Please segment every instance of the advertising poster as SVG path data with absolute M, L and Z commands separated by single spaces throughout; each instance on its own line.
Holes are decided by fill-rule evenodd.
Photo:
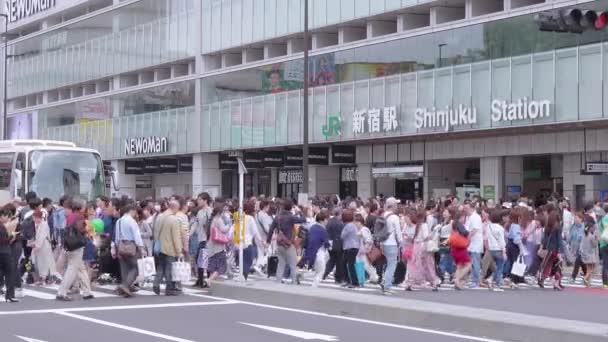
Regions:
M 32 117 L 31 113 L 22 113 L 8 118 L 8 137 L 10 140 L 21 139 L 33 139 L 32 122 Z

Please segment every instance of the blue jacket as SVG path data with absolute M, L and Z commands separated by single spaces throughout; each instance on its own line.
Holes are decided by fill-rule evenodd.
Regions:
M 316 222 L 310 229 L 308 233 L 308 242 L 304 257 L 306 260 L 306 265 L 313 266 L 315 262 L 317 252 L 323 245 L 325 248 L 329 248 L 329 236 L 327 230 L 323 226 Z

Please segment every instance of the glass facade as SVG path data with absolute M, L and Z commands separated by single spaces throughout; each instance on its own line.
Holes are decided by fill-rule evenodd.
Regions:
M 310 60 L 309 127 L 311 144 L 424 134 L 594 120 L 607 118 L 608 81 L 608 32 L 591 31 L 580 34 L 541 32 L 533 21 L 533 14 L 511 18 L 312 56 Z M 153 97 L 140 93 L 110 98 L 112 111 L 121 115 L 77 122 L 52 122 L 52 115 L 46 115 L 39 130 L 44 138 L 72 141 L 101 151 L 105 159 L 125 158 L 124 139 L 157 135 L 171 138 L 170 153 L 176 154 L 295 145 L 302 143 L 303 77 L 303 60 L 295 59 L 284 62 L 200 78 L 200 104 L 191 98 L 168 107 L 150 107 Z M 296 8 L 300 1 L 212 1 L 203 1 L 203 49 L 220 49 L 226 41 L 239 45 L 249 41 L 262 40 L 290 29 L 291 19 L 284 25 L 278 23 L 284 9 Z M 355 17 L 383 10 L 378 3 L 356 0 L 340 2 L 340 19 L 334 11 L 315 12 L 315 6 L 332 6 L 329 1 L 312 0 L 313 20 L 342 20 L 343 15 Z M 240 22 L 222 31 L 224 20 L 235 20 L 235 11 L 242 14 Z M 274 13 L 262 26 L 255 17 L 256 13 Z M 605 2 L 597 1 L 579 7 L 600 10 Z M 384 6 L 404 6 L 401 1 L 384 1 Z M 194 82 L 186 82 L 188 91 L 194 93 Z
M 42 35 L 31 38 L 11 46 L 8 72 L 9 98 L 12 98 L 104 78 L 134 70 L 194 57 L 196 53 L 197 21 L 199 17 L 194 10 L 194 0 L 143 0 L 114 12 L 109 12 Z
M 304 0 L 202 0 L 203 10 L 203 54 L 295 33 L 303 32 Z M 395 10 L 420 4 L 428 1 L 420 0 L 309 0 L 309 25 L 311 29 L 322 27 Z

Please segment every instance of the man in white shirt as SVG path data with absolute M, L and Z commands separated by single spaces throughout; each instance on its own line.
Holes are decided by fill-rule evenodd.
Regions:
M 469 234 L 470 243 L 468 249 L 471 258 L 472 268 L 472 281 L 471 288 L 475 288 L 479 287 L 481 279 L 481 261 L 484 250 L 483 239 L 483 226 L 481 217 L 469 202 L 463 207 L 467 215 L 465 226 Z
M 563 210 L 563 227 L 562 234 L 563 232 L 563 237 L 569 237 L 570 232 L 571 228 L 574 223 L 574 217 L 570 210 L 569 209 L 569 204 L 566 198 L 559 203 L 560 208 Z

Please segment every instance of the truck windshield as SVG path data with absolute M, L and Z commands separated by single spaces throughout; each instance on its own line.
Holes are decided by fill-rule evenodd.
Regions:
M 39 198 L 43 198 L 47 197 L 56 202 L 61 196 L 66 195 L 87 200 L 93 200 L 102 195 L 104 190 L 104 183 L 101 158 L 98 155 L 90 152 L 72 151 L 44 150 L 39 150 L 30 152 L 28 177 L 29 190 L 36 192 Z

